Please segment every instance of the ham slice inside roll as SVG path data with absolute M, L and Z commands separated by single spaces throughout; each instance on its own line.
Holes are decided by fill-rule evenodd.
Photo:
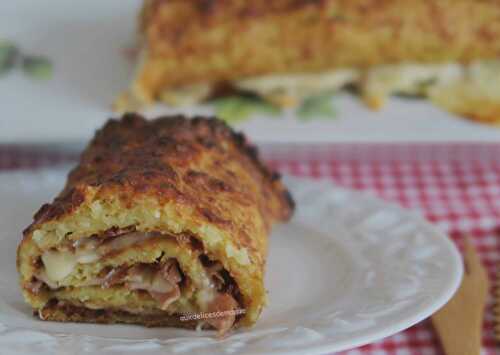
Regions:
M 119 255 L 127 249 L 140 247 L 141 243 L 166 239 L 170 241 L 179 239 L 163 235 L 158 232 L 138 232 L 134 231 L 107 238 L 97 236 L 78 240 L 54 250 L 48 250 L 42 253 L 40 267 L 32 283 L 32 292 L 38 293 L 45 289 L 62 291 L 65 286 L 65 280 L 71 279 L 81 266 L 95 263 L 104 259 L 112 259 L 114 255 Z M 182 298 L 182 288 L 191 283 L 181 269 L 178 262 L 175 258 L 169 258 L 163 261 L 152 263 L 125 264 L 113 267 L 107 266 L 97 272 L 95 276 L 85 280 L 79 287 L 98 287 L 102 289 L 117 288 L 123 288 L 133 292 L 145 292 L 150 296 L 158 309 L 168 311 L 170 306 Z M 239 298 L 237 286 L 233 280 L 220 262 L 211 260 L 206 254 L 200 253 L 197 259 L 203 271 L 203 281 L 201 287 L 196 291 L 200 295 L 196 302 L 199 310 L 210 315 L 204 317 L 206 324 L 218 330 L 221 335 L 227 332 L 233 325 L 237 318 L 234 310 L 242 309 L 236 298 Z M 204 318 L 198 316 L 188 315 L 188 318 Z

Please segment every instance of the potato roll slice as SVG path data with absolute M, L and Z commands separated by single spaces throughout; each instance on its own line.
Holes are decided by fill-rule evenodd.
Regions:
M 234 132 L 219 120 L 207 118 L 164 117 L 148 121 L 136 114 L 126 114 L 119 120 L 110 120 L 96 135 L 82 154 L 79 164 L 70 172 L 65 187 L 52 203 L 43 205 L 34 217 L 34 222 L 23 232 L 24 236 L 18 249 L 17 262 L 23 295 L 38 316 L 44 320 L 103 323 L 129 323 L 150 326 L 174 326 L 190 328 L 217 329 L 220 335 L 235 327 L 253 325 L 267 300 L 263 281 L 267 251 L 267 238 L 273 223 L 289 219 L 293 210 L 293 201 L 278 176 L 262 164 L 254 147 L 247 144 L 244 136 Z

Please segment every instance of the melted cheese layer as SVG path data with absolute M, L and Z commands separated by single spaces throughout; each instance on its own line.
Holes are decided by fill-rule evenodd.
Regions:
M 500 122 L 500 60 L 478 60 L 467 64 L 453 63 L 420 64 L 411 62 L 384 65 L 366 69 L 348 68 L 316 73 L 299 73 L 272 75 L 246 78 L 232 82 L 237 89 L 254 92 L 266 100 L 281 107 L 297 107 L 305 98 L 326 92 L 339 90 L 350 84 L 358 89 L 367 105 L 376 109 L 382 107 L 391 94 L 409 94 L 429 97 L 436 105 L 450 111 L 476 120 Z M 173 106 L 195 105 L 207 99 L 211 93 L 211 83 L 197 83 L 192 85 L 163 91 L 159 99 Z M 132 100 L 125 100 L 115 107 L 119 112 L 128 109 Z
M 48 250 L 43 253 L 41 257 L 44 268 L 38 272 L 37 278 L 48 285 L 51 289 L 55 290 L 61 287 L 69 286 L 66 278 L 70 276 L 77 271 L 78 264 L 90 264 L 99 260 L 105 255 L 113 251 L 122 250 L 132 245 L 140 243 L 151 238 L 161 236 L 161 234 L 152 232 L 148 233 L 136 232 L 133 232 L 117 237 L 108 242 L 100 244 L 98 240 L 90 238 L 81 240 L 73 243 L 73 249 L 69 250 L 66 246 L 59 250 Z M 206 311 L 215 298 L 218 292 L 208 272 L 205 268 L 201 267 L 201 273 L 198 273 L 199 283 L 195 298 L 198 305 L 201 310 Z M 162 279 L 158 278 L 158 274 L 152 275 L 147 269 L 136 273 L 134 277 L 126 279 L 129 284 L 131 290 L 136 289 L 146 289 L 155 292 L 164 292 L 166 288 Z M 96 276 L 78 285 L 72 286 L 82 287 L 103 286 L 104 278 Z

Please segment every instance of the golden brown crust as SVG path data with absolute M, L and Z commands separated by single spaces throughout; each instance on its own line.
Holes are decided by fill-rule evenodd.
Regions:
M 246 77 L 293 72 L 315 72 L 339 68 L 363 68 L 408 61 L 416 63 L 469 62 L 475 59 L 498 58 L 500 54 L 500 42 L 494 39 L 500 37 L 500 3 L 495 0 L 476 1 L 472 0 L 415 1 L 385 0 L 258 0 L 254 1 L 200 0 L 152 0 L 146 2 L 142 17 L 141 26 L 147 48 L 147 56 L 134 85 L 146 98 L 155 99 L 162 90 L 200 83 L 215 84 Z
M 248 143 L 244 135 L 233 131 L 222 121 L 211 118 L 200 118 L 188 119 L 183 116 L 162 117 L 156 120 L 148 121 L 138 114 L 124 114 L 122 120 L 111 120 L 101 129 L 81 156 L 80 163 L 70 174 L 65 188 L 52 203 L 43 205 L 34 216 L 34 221 L 22 234 L 27 235 L 38 225 L 58 219 L 71 213 L 84 201 L 85 186 L 98 187 L 102 190 L 119 188 L 124 199 L 130 202 L 143 194 L 153 194 L 160 202 L 175 199 L 177 203 L 190 204 L 196 207 L 200 215 L 209 222 L 231 228 L 230 214 L 234 204 L 243 208 L 247 205 L 256 203 L 268 225 L 274 220 L 286 220 L 291 216 L 294 206 L 293 200 L 281 181 L 278 173 L 270 171 L 259 159 L 257 149 Z M 244 179 L 253 179 L 257 186 L 252 184 L 238 188 L 242 184 L 241 173 L 245 174 Z M 240 235 L 244 244 L 248 244 L 244 235 Z M 222 200 L 222 206 L 215 203 Z M 225 198 L 217 198 L 222 193 Z

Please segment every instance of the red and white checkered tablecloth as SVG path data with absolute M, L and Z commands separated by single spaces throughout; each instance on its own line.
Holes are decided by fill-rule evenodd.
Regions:
M 496 270 L 500 268 L 500 145 L 416 145 L 336 145 L 316 147 L 283 146 L 264 149 L 265 157 L 272 165 L 283 173 L 317 178 L 326 177 L 343 187 L 370 191 L 384 199 L 396 202 L 407 208 L 418 210 L 460 244 L 460 237 L 464 234 L 470 234 L 493 281 Z M 346 355 L 433 355 L 444 354 L 428 319 L 405 331 L 375 343 L 340 353 Z M 38 167 L 73 161 L 77 155 L 57 152 L 47 152 L 31 147 L 0 147 L 0 170 Z M 493 336 L 492 304 L 490 299 L 485 318 L 483 337 L 483 355 L 500 354 L 500 344 L 496 343 Z

